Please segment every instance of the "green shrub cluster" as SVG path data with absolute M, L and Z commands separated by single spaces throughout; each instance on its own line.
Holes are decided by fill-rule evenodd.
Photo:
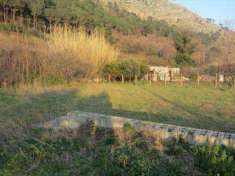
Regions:
M 123 75 L 125 80 L 132 80 L 136 77 L 140 79 L 141 78 L 147 73 L 149 69 L 148 65 L 142 62 L 129 59 L 125 59 L 127 60 L 118 60 L 112 63 L 105 66 L 103 72 L 103 73 L 105 76 L 110 75 L 114 78 L 118 80 L 121 80 Z
M 193 149 L 193 153 L 195 160 L 195 165 L 201 169 L 203 173 L 205 173 L 209 176 L 213 176 L 217 175 L 222 176 L 231 176 L 235 175 L 235 161 L 233 156 L 221 146 L 218 145 L 214 146 L 207 145 L 203 146 L 198 146 Z
M 48 175 L 52 176 L 55 175 L 60 176 L 79 175 L 90 176 L 94 175 L 131 176 L 135 176 L 139 175 L 146 176 L 179 176 L 183 175 L 181 165 L 174 160 L 165 160 L 150 144 L 148 145 L 142 136 L 135 132 L 130 136 L 128 141 L 121 141 L 116 138 L 110 130 L 98 129 L 96 127 L 94 134 L 94 127 L 84 126 L 82 132 L 78 133 L 79 136 L 71 138 L 60 137 L 56 138 L 44 138 L 40 135 L 37 134 L 37 137 L 31 133 L 31 137 L 25 139 L 8 145 L 0 145 L 0 175 L 8 176 L 19 175 L 26 175 L 35 176 Z M 146 145 L 139 145 L 140 143 Z
M 53 136 L 51 131 L 38 130 L 30 130 L 30 135 L 26 135 L 23 139 L 18 139 L 6 142 L 1 141 L 0 146 L 0 175 L 7 176 L 21 175 L 38 176 L 45 175 L 52 176 L 54 175 L 59 176 L 81 175 L 88 176 L 97 175 L 128 176 L 178 176 L 193 175 L 197 176 L 204 175 L 213 176 L 217 175 L 222 176 L 234 176 L 235 170 L 234 154 L 230 151 L 220 146 L 213 146 L 205 145 L 192 147 L 180 139 L 173 139 L 162 145 L 167 149 L 161 153 L 155 145 L 156 143 L 137 131 L 128 124 L 124 124 L 123 138 L 116 137 L 114 132 L 110 129 L 105 129 L 96 127 L 93 122 L 88 122 L 77 131 L 72 132 L 70 131 L 64 132 L 60 135 Z

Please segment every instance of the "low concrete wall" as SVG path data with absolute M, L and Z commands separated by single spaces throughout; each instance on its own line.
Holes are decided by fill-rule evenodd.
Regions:
M 123 128 L 124 124 L 129 124 L 137 130 L 141 131 L 158 139 L 163 140 L 174 137 L 178 138 L 179 137 L 183 138 L 187 142 L 191 144 L 201 144 L 205 143 L 216 144 L 223 144 L 223 145 L 235 148 L 235 134 L 229 133 L 220 132 L 208 130 L 191 128 L 164 124 L 146 121 L 137 120 L 119 117 L 94 113 L 90 113 L 77 111 L 75 112 L 69 113 L 65 116 L 43 124 L 41 127 L 49 129 L 59 130 L 64 129 L 76 129 L 80 127 L 80 125 L 85 123 L 88 121 L 93 121 L 97 127 L 111 128 L 115 130 L 119 130 Z

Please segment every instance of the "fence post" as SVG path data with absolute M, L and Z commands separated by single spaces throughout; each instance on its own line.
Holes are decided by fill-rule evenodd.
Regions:
M 151 74 L 148 73 L 148 78 L 150 86 L 152 83 L 152 79 Z
M 215 88 L 217 88 L 218 84 L 218 73 L 216 73 L 215 80 Z
M 167 85 L 166 74 L 164 76 L 164 87 L 168 86 Z
M 108 81 L 110 84 L 111 80 L 111 75 L 109 73 L 108 77 Z
M 235 88 L 235 77 L 233 77 L 233 88 Z
M 135 77 L 135 82 L 134 80 L 135 84 L 137 84 L 137 83 L 138 78 L 136 74 Z
M 198 71 L 197 73 L 197 87 L 201 86 L 200 85 L 200 75 Z
M 181 72 L 180 77 L 180 83 L 182 87 L 183 85 L 183 77 Z
M 95 82 L 100 83 L 100 78 L 101 77 L 97 76 L 97 81 Z
M 121 78 L 122 84 L 124 84 L 124 75 L 122 73 Z

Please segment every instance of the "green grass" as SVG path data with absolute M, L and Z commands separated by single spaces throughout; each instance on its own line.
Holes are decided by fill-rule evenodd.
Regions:
M 22 89 L 22 88 L 7 90 L 2 89 L 0 92 L 0 131 L 3 138 L 11 135 L 15 136 L 26 133 L 25 129 L 33 124 L 49 120 L 63 115 L 71 111 L 77 110 L 116 115 L 131 118 L 178 125 L 230 132 L 235 132 L 235 92 L 233 88 L 220 88 L 216 89 L 211 85 L 202 85 L 199 89 L 191 85 L 186 85 L 182 87 L 178 85 L 168 85 L 166 88 L 162 85 L 152 85 L 139 83 L 138 85 L 113 83 L 111 84 L 102 84 L 84 83 L 82 84 L 75 84 L 45 88 L 38 87 Z
M 126 117 L 180 125 L 211 129 L 230 132 L 235 132 L 235 111 L 234 107 L 235 101 L 235 91 L 231 88 L 220 88 L 216 89 L 209 85 L 202 85 L 199 89 L 189 84 L 182 87 L 178 85 L 168 85 L 165 89 L 164 85 L 138 83 L 138 85 L 128 84 L 106 84 L 82 83 L 42 88 L 41 86 L 23 87 L 15 89 L 0 89 L 0 175 L 8 176 L 15 175 L 59 175 L 63 176 L 72 175 L 168 175 L 176 176 L 187 175 L 218 175 L 234 175 L 234 151 L 217 147 L 211 148 L 202 146 L 191 147 L 182 141 L 174 139 L 160 143 L 156 147 L 156 141 L 147 140 L 139 131 L 132 134 L 132 128 L 125 127 L 126 132 L 123 139 L 116 138 L 112 130 L 95 128 L 92 124 L 86 124 L 75 133 L 65 132 L 59 136 L 51 131 L 31 128 L 34 124 L 59 117 L 73 110 L 77 110 L 110 114 Z

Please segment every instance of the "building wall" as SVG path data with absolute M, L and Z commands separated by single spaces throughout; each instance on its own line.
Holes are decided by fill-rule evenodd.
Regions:
M 161 67 L 152 66 L 151 68 L 150 66 L 150 70 L 152 74 L 152 81 L 159 81 L 157 80 L 164 81 L 170 81 L 175 79 L 180 76 L 180 68 L 175 68 L 163 67 L 159 66 Z

